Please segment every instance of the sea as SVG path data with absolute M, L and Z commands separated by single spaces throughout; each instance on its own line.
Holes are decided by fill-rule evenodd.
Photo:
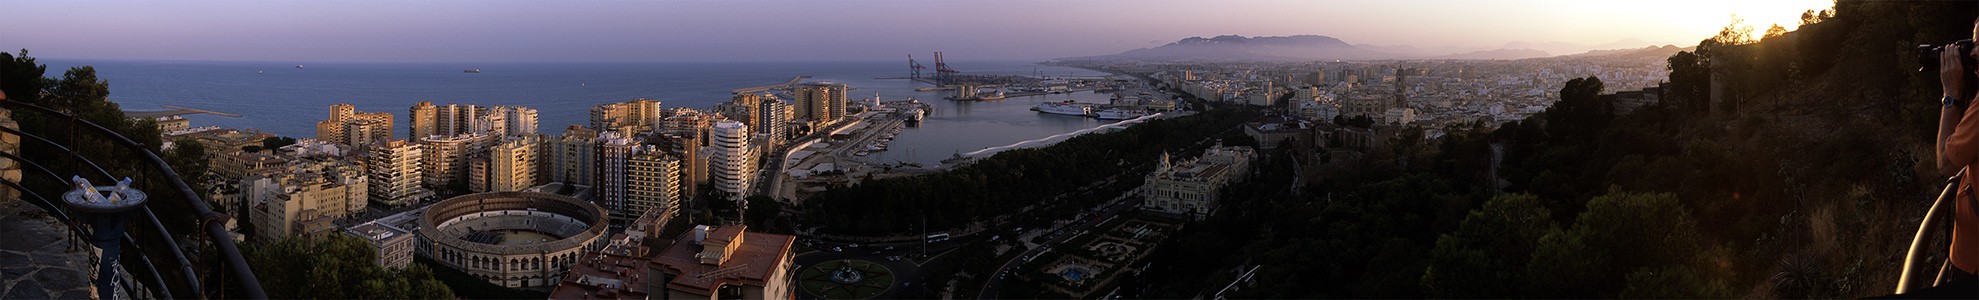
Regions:
M 898 78 L 910 75 L 905 61 L 589 63 L 388 63 L 69 60 L 44 58 L 49 77 L 58 77 L 71 67 L 89 65 L 110 85 L 110 99 L 128 111 L 164 110 L 161 104 L 240 114 L 239 118 L 203 114 L 187 115 L 193 125 L 260 130 L 287 137 L 314 138 L 314 123 L 328 118 L 332 104 L 349 103 L 364 112 L 393 112 L 396 138 L 406 137 L 409 107 L 422 100 L 440 104 L 510 105 L 538 109 L 540 133 L 559 134 L 569 125 L 587 124 L 589 106 L 645 98 L 659 100 L 664 107 L 708 108 L 731 99 L 731 90 L 786 82 L 797 76 L 810 76 L 805 82 L 825 81 L 848 84 L 850 101 L 874 97 L 887 101 L 916 98 L 935 107 L 918 127 L 904 129 L 889 150 L 871 155 L 876 160 L 935 164 L 954 155 L 1014 144 L 1034 145 L 1039 140 L 1116 122 L 1071 116 L 1041 114 L 1028 109 L 1043 101 L 1105 102 L 1110 96 L 1088 93 L 1045 95 L 979 102 L 943 101 L 946 91 L 914 91 L 931 85 Z M 1096 71 L 1016 61 L 950 62 L 950 66 L 967 74 L 994 74 L 1074 78 L 1092 78 L 1108 74 Z M 479 69 L 482 73 L 466 73 L 465 69 Z

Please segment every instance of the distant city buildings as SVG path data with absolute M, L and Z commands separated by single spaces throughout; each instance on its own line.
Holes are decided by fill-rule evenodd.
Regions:
M 1256 153 L 1251 147 L 1235 146 L 1224 147 L 1220 143 L 1197 158 L 1176 163 L 1171 163 L 1169 156 L 1165 154 L 1156 170 L 1148 175 L 1141 190 L 1144 199 L 1141 208 L 1150 211 L 1185 216 L 1199 220 L 1211 214 L 1216 207 L 1220 190 L 1229 183 L 1242 180 L 1249 171 L 1249 165 Z
M 347 104 L 332 105 L 330 118 L 316 124 L 317 140 L 326 142 L 342 144 L 360 148 L 377 141 L 391 139 L 394 121 L 392 114 L 385 112 L 356 112 L 353 105 Z
M 798 85 L 793 91 L 795 118 L 812 120 L 816 124 L 828 126 L 845 117 L 847 102 L 847 86 L 843 84 L 819 83 Z
M 655 130 L 660 122 L 665 116 L 661 110 L 661 102 L 649 99 L 637 99 L 625 102 L 610 103 L 593 106 L 590 110 L 590 128 L 601 131 L 615 131 L 628 134 Z

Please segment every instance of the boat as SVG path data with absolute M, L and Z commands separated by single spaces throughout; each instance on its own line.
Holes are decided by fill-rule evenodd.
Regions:
M 477 68 L 478 69 L 467 69 L 463 71 L 466 73 L 481 73 L 481 70 Z
M 1088 105 L 1077 103 L 1072 100 L 1068 100 L 1061 102 L 1043 102 L 1031 109 L 1042 113 L 1066 115 L 1087 116 L 1092 115 L 1092 107 Z
M 917 123 L 923 121 L 925 114 L 925 110 L 918 107 L 913 107 L 906 110 L 906 116 L 908 121 Z
M 1146 115 L 1142 111 L 1123 108 L 1111 108 L 1098 111 L 1093 114 L 1094 117 L 1101 120 L 1124 120 L 1138 118 Z
M 299 64 L 294 67 L 298 69 L 303 69 L 305 65 Z

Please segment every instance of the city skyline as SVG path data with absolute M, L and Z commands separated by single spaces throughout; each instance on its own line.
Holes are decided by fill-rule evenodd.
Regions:
M 461 62 L 516 61 L 565 62 L 893 60 L 905 54 L 944 51 L 953 56 L 987 60 L 1034 60 L 1107 54 L 1162 45 L 1187 37 L 1325 35 L 1358 45 L 1406 46 L 1445 53 L 1529 46 L 1554 53 L 1603 46 L 1689 45 L 1716 33 L 1736 15 L 1759 33 L 1775 23 L 1793 30 L 1802 11 L 1832 8 L 1825 0 L 1597 2 L 1537 0 L 1453 3 L 1413 0 L 1409 1 L 1240 1 L 1233 4 L 1181 1 L 1125 2 L 956 1 L 946 2 L 861 1 L 805 2 L 769 1 L 714 2 L 698 1 L 546 3 L 542 2 L 167 2 L 16 2 L 9 5 L 37 13 L 0 20 L 0 27 L 41 29 L 0 32 L 10 51 L 24 47 L 49 58 L 333 62 Z

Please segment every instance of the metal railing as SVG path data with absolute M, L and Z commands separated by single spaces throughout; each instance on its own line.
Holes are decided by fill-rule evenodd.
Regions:
M 1922 220 L 1905 256 L 1895 294 L 1905 294 L 1920 288 L 1931 287 L 1943 282 L 1950 263 L 1949 254 L 1945 261 L 1939 264 L 1938 269 L 1927 285 L 1915 278 L 1919 267 L 1929 254 L 1925 252 L 1933 249 L 1931 241 L 1935 237 L 1934 232 L 1949 232 L 1952 219 L 1955 219 L 1955 214 L 1947 212 L 1955 206 L 1956 190 L 1967 170 L 1962 171 L 1946 180 L 1945 187 L 1929 208 Z
M 193 215 L 164 216 L 196 220 L 205 231 L 205 237 L 217 252 L 215 256 L 226 268 L 220 271 L 220 279 L 234 283 L 246 298 L 267 299 L 265 292 L 224 224 L 229 217 L 214 211 L 192 187 L 183 181 L 179 174 L 164 160 L 145 146 L 100 125 L 49 108 L 13 101 L 3 101 L 0 106 L 15 109 L 16 113 L 26 111 L 71 121 L 77 131 L 106 140 L 121 150 L 129 151 L 136 158 L 146 162 L 163 178 L 151 179 L 167 181 L 180 194 Z M 119 260 L 133 262 L 124 264 L 126 270 L 135 267 L 141 272 L 131 272 L 134 278 L 147 282 L 141 289 L 155 296 L 170 299 L 177 295 L 192 298 L 204 298 L 212 292 L 206 289 L 227 290 L 231 287 L 216 285 L 202 285 L 200 274 L 160 217 L 148 205 L 143 207 L 135 224 L 145 230 L 127 231 L 122 240 L 128 250 Z M 61 151 L 80 164 L 95 172 L 88 177 L 101 176 L 106 183 L 116 181 L 116 176 L 71 148 L 42 136 L 12 128 L 0 127 L 0 132 L 24 137 L 22 143 L 34 142 L 49 149 Z M 87 236 L 81 222 L 58 201 L 48 198 L 18 182 L 0 180 L 6 186 L 22 192 L 23 198 L 37 200 L 36 204 L 70 227 L 72 233 Z M 0 152 L 0 156 L 19 162 L 25 172 L 32 169 L 58 183 L 68 180 L 48 167 L 13 153 Z M 167 284 L 168 280 L 150 258 L 154 255 L 170 258 L 177 265 L 172 282 L 182 283 L 176 286 Z M 150 234 L 142 237 L 157 244 L 140 243 L 140 234 Z M 135 290 L 126 281 L 125 290 Z

